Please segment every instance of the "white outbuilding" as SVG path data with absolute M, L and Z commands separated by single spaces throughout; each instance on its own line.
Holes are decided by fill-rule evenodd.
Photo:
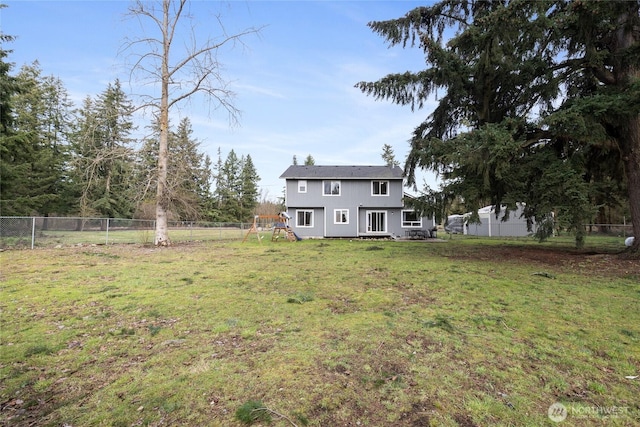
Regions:
M 537 228 L 537 224 L 532 224 L 532 229 L 528 230 L 527 220 L 524 216 L 525 203 L 518 203 L 515 209 L 507 213 L 507 209 L 503 206 L 496 217 L 495 206 L 487 206 L 478 210 L 479 223 L 470 221 L 471 213 L 468 213 L 462 216 L 458 215 L 453 215 L 448 218 L 448 221 L 451 225 L 451 229 L 459 228 L 463 231 L 453 231 L 461 232 L 467 235 L 494 237 L 516 237 L 527 236 L 535 232 Z M 464 225 L 460 228 L 461 217 L 464 217 Z

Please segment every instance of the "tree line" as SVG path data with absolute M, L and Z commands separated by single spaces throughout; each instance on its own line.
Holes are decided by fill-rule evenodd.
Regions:
M 52 76 L 45 76 L 37 62 L 23 66 L 14 76 L 7 58 L 10 51 L 0 48 L 0 131 L 0 214 L 4 216 L 69 216 L 154 219 L 157 181 L 158 122 L 144 130 L 142 138 L 135 122 L 135 107 L 123 90 L 119 79 L 111 83 L 97 96 L 87 96 L 79 107 L 74 106 L 62 81 Z M 238 222 L 250 220 L 259 201 L 258 183 L 260 179 L 250 154 L 240 155 L 232 149 L 224 158 L 219 148 L 216 162 L 200 150 L 200 142 L 195 139 L 189 117 L 184 117 L 175 127 L 171 125 L 168 140 L 169 157 L 167 179 L 170 220 L 200 220 L 222 222 Z M 3 44 L 12 40 L 10 36 L 2 35 Z

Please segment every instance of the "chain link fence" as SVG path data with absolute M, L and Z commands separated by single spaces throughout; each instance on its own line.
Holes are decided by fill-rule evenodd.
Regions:
M 632 224 L 588 224 L 585 228 L 588 235 L 600 235 L 607 236 L 628 237 L 633 236 L 633 231 Z
M 22 248 L 49 247 L 92 244 L 113 244 L 118 243 L 153 244 L 155 233 L 155 220 L 146 220 L 102 218 L 54 217 L 0 217 L 0 248 Z M 242 240 L 252 224 L 242 223 L 222 223 L 187 221 L 169 221 L 169 236 L 172 242 L 183 242 L 213 240 Z
M 153 244 L 155 235 L 155 220 L 64 217 L 0 217 L 0 249 L 12 249 L 99 244 Z M 243 240 L 253 224 L 249 223 L 223 223 L 188 221 L 169 221 L 169 237 L 173 243 L 214 240 Z M 584 228 L 588 235 L 627 237 L 632 235 L 632 224 L 589 224 Z M 514 236 L 508 230 L 500 228 L 492 231 L 494 236 Z

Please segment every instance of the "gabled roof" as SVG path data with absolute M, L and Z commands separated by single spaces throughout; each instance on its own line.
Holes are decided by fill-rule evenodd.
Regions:
M 340 166 L 298 165 L 291 165 L 279 178 L 290 179 L 403 179 L 403 170 L 398 166 Z

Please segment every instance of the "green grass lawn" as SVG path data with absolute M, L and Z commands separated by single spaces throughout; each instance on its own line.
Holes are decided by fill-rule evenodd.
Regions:
M 527 240 L 454 239 L 442 242 L 405 242 L 354 240 L 307 240 L 295 243 L 262 241 L 193 243 L 160 249 L 141 245 L 93 246 L 1 252 L 0 293 L 0 424 L 18 426 L 239 426 L 248 423 L 281 426 L 543 426 L 638 425 L 640 421 L 640 378 L 626 378 L 640 375 L 640 263 L 611 254 L 614 243 L 573 251 L 569 240 L 540 245 Z M 547 416 L 550 405 L 562 402 L 568 417 L 559 425 Z
M 154 230 L 149 228 L 133 229 L 116 229 L 108 230 L 71 231 L 67 230 L 49 230 L 36 232 L 33 240 L 30 234 L 19 237 L 7 236 L 0 236 L 0 249 L 17 249 L 34 247 L 41 248 L 52 248 L 64 246 L 80 245 L 127 244 L 136 244 L 143 245 L 152 244 L 154 240 Z M 175 227 L 170 229 L 170 236 L 174 243 L 217 240 L 242 240 L 249 230 L 236 227 L 219 227 Z M 270 239 L 272 233 L 261 232 L 261 236 Z M 255 238 L 255 233 L 251 237 Z M 245 224 L 246 228 L 250 226 Z

